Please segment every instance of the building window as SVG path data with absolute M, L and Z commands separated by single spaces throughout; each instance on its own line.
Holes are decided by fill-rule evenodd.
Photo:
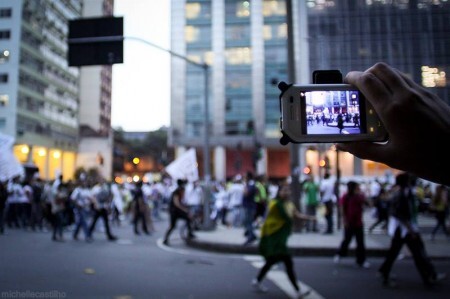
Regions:
M 8 74 L 0 74 L 0 83 L 7 83 L 8 81 Z
M 1 8 L 0 11 L 0 18 L 11 18 L 12 14 L 12 9 L 10 8 Z
M 185 37 L 186 43 L 191 43 L 204 41 L 202 42 L 210 42 L 211 38 L 211 30 L 209 26 L 186 26 L 185 29 Z
M 268 16 L 282 16 L 286 15 L 286 4 L 285 0 L 264 0 L 263 3 L 263 15 L 267 17 Z
M 230 65 L 248 65 L 252 63 L 252 60 L 251 49 L 247 47 L 241 47 L 237 48 L 230 48 L 226 50 L 225 55 L 226 59 L 226 63 Z
M 10 39 L 11 33 L 10 35 L 10 30 L 0 30 L 0 39 Z
M 6 119 L 4 118 L 0 118 L 0 129 L 2 129 L 6 127 Z
M 250 29 L 249 25 L 227 25 L 225 35 L 227 40 L 232 41 L 249 41 L 250 39 Z
M 279 39 L 286 39 L 287 37 L 287 25 L 288 24 L 285 23 L 281 24 L 264 25 L 263 30 L 263 34 L 264 40 Z
M 185 7 L 186 19 L 190 20 L 194 19 L 203 18 L 210 18 L 211 14 L 211 5 L 208 3 L 200 3 L 194 2 L 196 3 L 187 3 Z
M 250 15 L 250 1 L 245 1 L 235 0 L 233 1 L 226 1 L 225 8 L 226 19 L 227 18 L 248 18 Z

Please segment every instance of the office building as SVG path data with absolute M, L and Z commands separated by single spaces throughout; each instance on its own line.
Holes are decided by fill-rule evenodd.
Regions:
M 250 170 L 276 179 L 290 175 L 289 147 L 279 145 L 279 91 L 276 86 L 279 81 L 288 81 L 287 24 L 286 0 L 220 0 L 216 1 L 198 0 L 172 0 L 172 50 L 196 62 L 209 64 L 209 86 L 205 88 L 205 69 L 176 57 L 172 57 L 172 98 L 170 143 L 182 151 L 190 147 L 196 147 L 200 153 L 206 148 L 210 149 L 212 176 L 220 180 Z M 344 75 L 351 70 L 364 70 L 379 61 L 384 61 L 404 71 L 414 80 L 436 93 L 446 101 L 450 103 L 448 78 L 450 55 L 447 50 L 450 43 L 449 26 L 450 5 L 448 1 L 412 0 L 393 1 L 361 0 L 301 0 L 292 2 L 296 83 L 311 83 L 311 71 L 322 69 L 339 69 Z M 329 144 L 300 146 L 300 167 L 310 165 L 315 174 L 319 173 L 319 161 L 325 161 L 333 170 L 336 165 L 336 153 Z M 339 153 L 342 175 L 380 175 L 391 169 L 383 165 L 369 161 L 362 161 L 346 153 Z M 206 92 L 209 107 L 206 115 L 204 101 Z M 203 137 L 205 128 L 208 132 L 209 140 Z
M 66 179 L 72 179 L 77 166 L 86 169 L 97 168 L 102 176 L 109 179 L 112 173 L 111 94 L 112 66 L 94 66 L 79 68 L 69 67 L 67 61 L 68 20 L 84 17 L 99 17 L 113 14 L 113 0 L 79 0 L 61 1 L 39 0 L 25 0 L 21 1 L 1 1 L 0 6 L 0 34 L 1 42 L 0 73 L 2 80 L 0 84 L 0 131 L 15 138 L 14 154 L 20 162 L 38 167 L 41 179 L 54 179 L 59 173 Z
M 79 104 L 78 83 L 79 73 L 78 69 L 68 67 L 66 59 L 67 45 L 66 41 L 67 31 L 67 20 L 81 16 L 82 0 L 53 1 L 47 0 L 2 0 L 0 6 L 0 132 L 15 137 L 14 153 L 21 162 L 37 165 L 40 176 L 45 179 L 53 179 L 60 173 L 67 179 L 73 177 L 78 141 L 78 118 Z

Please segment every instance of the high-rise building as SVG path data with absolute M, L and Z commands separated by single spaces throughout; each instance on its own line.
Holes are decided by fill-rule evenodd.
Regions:
M 75 168 L 75 161 L 78 142 L 78 118 L 79 104 L 78 83 L 79 73 L 78 69 L 68 67 L 66 58 L 67 46 L 67 20 L 81 16 L 82 0 L 53 1 L 47 0 L 2 0 L 0 6 L 0 131 L 15 138 L 14 152 L 21 162 L 34 164 L 39 167 L 40 176 L 45 179 L 53 179 L 58 174 L 62 174 L 65 179 L 72 178 Z
M 111 127 L 111 117 L 112 65 L 103 65 L 101 66 L 83 66 L 80 70 L 80 98 L 79 119 L 80 129 L 78 154 L 76 161 L 76 165 L 85 169 L 97 168 L 102 176 L 107 179 L 112 179 L 113 149 L 113 135 Z M 95 18 L 113 15 L 114 0 L 83 0 L 82 18 Z
M 198 62 L 209 64 L 209 85 L 206 89 L 203 69 L 176 57 L 172 58 L 172 93 L 170 143 L 181 150 L 190 147 L 197 147 L 200 153 L 206 148 L 210 148 L 212 175 L 219 180 L 250 170 L 273 177 L 284 177 L 290 174 L 289 148 L 279 145 L 279 98 L 278 81 L 288 81 L 287 24 L 287 0 L 172 0 L 172 51 Z M 450 55 L 447 49 L 450 43 L 450 24 L 447 20 L 450 13 L 450 2 L 442 0 L 408 0 L 398 1 L 364 0 L 300 0 L 292 2 L 296 83 L 311 83 L 310 74 L 316 69 L 339 69 L 344 75 L 350 70 L 364 70 L 379 61 L 384 61 L 404 71 L 415 81 L 430 89 L 446 101 L 450 103 L 449 67 Z M 337 159 L 332 147 L 326 144 L 316 145 L 300 146 L 300 166 L 310 165 L 314 173 L 318 173 L 320 159 L 335 167 Z M 388 170 L 387 166 L 369 161 L 362 161 L 346 153 L 339 153 L 342 175 L 379 175 Z M 207 90 L 209 103 L 208 120 L 206 124 L 204 99 Z M 205 127 L 210 138 L 206 142 L 204 136 Z

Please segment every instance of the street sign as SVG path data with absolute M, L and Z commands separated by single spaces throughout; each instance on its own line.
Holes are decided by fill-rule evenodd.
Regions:
M 98 18 L 86 18 L 71 20 L 69 22 L 68 45 L 68 66 L 108 65 L 123 63 L 123 17 L 100 17 Z

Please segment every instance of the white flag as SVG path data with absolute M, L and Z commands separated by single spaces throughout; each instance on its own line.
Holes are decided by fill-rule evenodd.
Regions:
M 193 148 L 191 148 L 167 166 L 166 165 L 165 171 L 174 179 L 185 179 L 191 182 L 195 181 L 199 179 L 197 158 L 196 155 L 196 150 Z
M 16 176 L 22 176 L 24 173 L 24 169 L 23 167 L 13 154 L 12 150 L 12 146 L 14 143 L 14 138 L 8 135 L 2 134 L 0 132 L 0 181 L 6 181 Z

